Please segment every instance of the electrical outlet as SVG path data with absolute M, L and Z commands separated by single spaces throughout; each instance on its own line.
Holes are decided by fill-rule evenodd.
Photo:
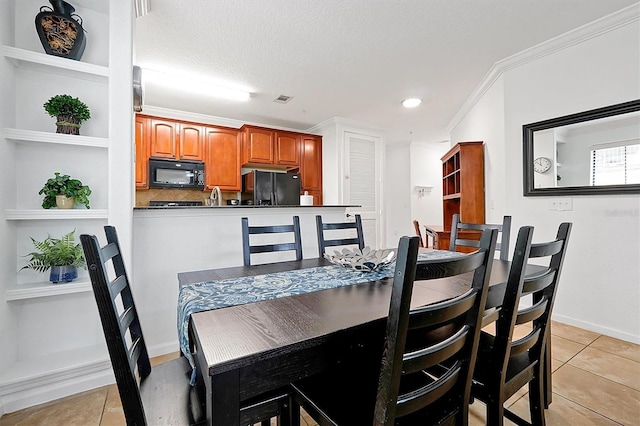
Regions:
M 561 198 L 553 199 L 549 201 L 549 210 L 556 211 L 572 211 L 573 207 L 572 198 L 566 197 Z

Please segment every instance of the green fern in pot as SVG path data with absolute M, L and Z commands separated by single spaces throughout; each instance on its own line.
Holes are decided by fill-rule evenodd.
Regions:
M 48 235 L 46 239 L 39 241 L 30 236 L 34 247 L 38 250 L 25 255 L 30 258 L 27 264 L 20 270 L 27 269 L 31 269 L 38 272 L 45 272 L 51 268 L 50 280 L 55 283 L 62 281 L 69 282 L 77 277 L 77 267 L 84 267 L 86 265 L 80 243 L 76 243 L 74 236 L 75 230 L 59 238 L 54 238 Z

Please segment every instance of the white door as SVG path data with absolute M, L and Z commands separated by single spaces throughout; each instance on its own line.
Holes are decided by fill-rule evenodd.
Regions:
M 362 219 L 365 245 L 374 248 L 379 248 L 383 243 L 381 229 L 381 177 L 382 141 L 380 137 L 366 135 L 350 132 L 345 132 L 345 145 L 344 180 L 343 184 L 344 192 L 344 204 L 362 206 L 348 209 L 348 216 L 351 220 L 355 214 L 360 214 Z

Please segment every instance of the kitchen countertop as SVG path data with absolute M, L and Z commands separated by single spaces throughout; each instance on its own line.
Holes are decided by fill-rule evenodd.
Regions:
M 280 205 L 224 205 L 222 206 L 138 206 L 134 207 L 134 210 L 179 210 L 204 209 L 208 210 L 227 209 L 264 209 L 295 208 L 301 208 L 305 209 L 312 208 L 356 208 L 362 206 L 356 205 L 324 205 L 322 206 Z

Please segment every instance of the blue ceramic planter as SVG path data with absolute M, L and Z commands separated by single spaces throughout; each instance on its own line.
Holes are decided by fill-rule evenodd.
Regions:
M 55 284 L 62 282 L 70 282 L 77 278 L 77 268 L 74 266 L 52 266 L 50 274 L 50 281 Z

